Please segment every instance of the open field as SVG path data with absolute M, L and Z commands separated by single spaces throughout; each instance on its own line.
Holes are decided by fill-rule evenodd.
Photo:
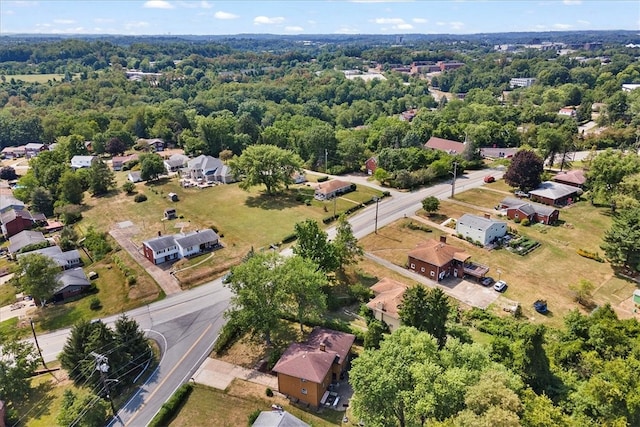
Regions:
M 260 385 L 236 379 L 226 391 L 222 391 L 199 385 L 195 386 L 187 401 L 175 419 L 169 424 L 171 427 L 216 425 L 222 427 L 233 427 L 247 425 L 249 415 L 256 410 L 271 411 L 271 404 L 276 404 L 281 406 L 287 411 L 314 427 L 320 427 L 341 425 L 342 417 L 345 413 L 326 409 L 319 413 L 311 411 L 308 412 L 289 404 L 288 400 L 277 396 L 268 398 L 265 393 L 265 387 Z
M 86 198 L 86 207 L 80 227 L 85 230 L 90 226 L 107 231 L 122 221 L 132 220 L 140 231 L 133 239 L 137 245 L 159 233 L 166 234 L 209 228 L 217 230 L 225 249 L 215 251 L 213 256 L 198 267 L 179 274 L 178 278 L 184 282 L 199 282 L 203 275 L 210 277 L 227 269 L 238 262 L 252 247 L 256 250 L 278 244 L 287 236 L 293 233 L 295 223 L 310 218 L 319 221 L 335 212 L 339 213 L 382 193 L 364 186 L 335 200 L 321 201 L 313 199 L 313 189 L 306 185 L 294 185 L 287 191 L 275 196 L 264 195 L 256 188 L 249 192 L 241 190 L 237 184 L 219 185 L 207 188 L 181 188 L 177 176 L 152 183 L 136 183 L 136 192 L 147 195 L 148 201 L 135 204 L 133 195 L 127 195 L 121 191 L 114 191 L 102 198 Z M 163 211 L 169 207 L 175 207 L 179 216 L 177 220 L 163 221 Z M 127 172 L 119 172 L 116 176 L 119 186 L 125 181 Z M 170 202 L 167 196 L 171 191 L 179 196 L 179 202 Z M 202 259 L 190 260 L 186 265 L 199 263 Z M 305 204 L 304 199 L 311 199 L 309 205 Z
M 64 80 L 64 74 L 21 74 L 17 75 L 4 75 L 7 81 L 13 79 L 17 81 L 19 80 L 30 83 L 46 83 L 50 80 L 53 81 L 54 79 L 58 81 Z M 74 79 L 78 77 L 78 74 L 73 76 Z
M 611 303 L 621 317 L 629 317 L 633 314 L 621 307 L 620 302 L 629 298 L 635 286 L 632 282 L 616 277 L 608 263 L 600 263 L 580 256 L 575 252 L 579 248 L 597 253 L 604 232 L 612 222 L 607 209 L 593 207 L 587 202 L 579 202 L 571 207 L 561 210 L 559 226 L 536 225 L 525 227 L 509 221 L 509 226 L 515 228 L 522 234 L 541 242 L 542 246 L 524 257 L 509 252 L 503 249 L 488 251 L 451 236 L 448 242 L 465 249 L 472 257 L 472 261 L 488 265 L 491 269 L 489 275 L 505 280 L 510 285 L 504 297 L 521 302 L 525 316 L 533 320 L 560 326 L 564 315 L 570 310 L 582 307 L 573 301 L 573 294 L 568 286 L 586 278 L 595 285 L 594 300 L 596 304 Z M 367 250 L 398 265 L 406 264 L 406 253 L 417 244 L 429 238 L 438 239 L 442 232 L 435 228 L 432 234 L 406 228 L 407 220 L 401 220 L 379 230 L 378 234 L 365 237 L 361 242 Z M 477 189 L 457 195 L 455 200 L 463 200 L 490 209 L 502 195 L 492 190 Z M 446 217 L 458 218 L 462 213 L 474 210 L 444 200 L 438 213 L 434 218 L 439 223 Z M 550 312 L 547 316 L 538 315 L 532 308 L 533 301 L 541 298 L 548 300 Z

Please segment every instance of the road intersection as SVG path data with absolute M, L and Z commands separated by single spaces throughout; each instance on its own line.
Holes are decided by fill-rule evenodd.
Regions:
M 158 341 L 162 354 L 159 365 L 137 392 L 118 412 L 117 417 L 112 420 L 109 426 L 143 426 L 148 424 L 163 404 L 179 386 L 190 379 L 211 351 L 225 321 L 224 316 L 232 295 L 230 290 L 222 284 L 221 279 L 217 279 L 201 286 L 168 296 L 163 300 L 128 311 L 125 315 L 137 321 L 152 339 Z M 381 228 L 402 217 L 411 216 L 420 208 L 421 200 L 428 196 L 434 196 L 445 200 L 451 193 L 451 183 L 442 183 L 419 190 L 408 192 L 391 191 L 392 197 L 382 199 L 377 205 L 371 205 L 349 219 L 355 236 L 361 238 L 373 232 L 377 215 L 377 227 Z M 70 332 L 69 328 L 38 336 L 45 360 L 55 360 L 61 351 Z M 457 178 L 456 193 L 483 185 L 483 179 L 489 172 L 498 179 L 502 174 L 502 170 L 472 171 Z M 118 316 L 101 319 L 108 324 L 114 323 Z M 330 239 L 335 236 L 335 227 L 327 230 Z

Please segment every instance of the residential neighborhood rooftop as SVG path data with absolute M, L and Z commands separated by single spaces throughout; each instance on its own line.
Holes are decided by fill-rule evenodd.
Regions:
M 424 261 L 436 266 L 443 266 L 450 262 L 453 259 L 463 262 L 470 258 L 470 255 L 462 249 L 438 240 L 430 239 L 420 244 L 414 249 L 408 253 L 408 256 Z
M 470 214 L 463 214 L 458 220 L 459 223 L 462 223 L 470 227 L 475 228 L 479 230 L 484 230 L 488 229 L 491 225 L 496 224 L 504 224 L 507 222 L 500 220 L 496 220 L 476 215 Z
M 530 195 L 534 195 L 540 197 L 551 199 L 559 199 L 570 195 L 578 191 L 577 187 L 551 181 L 542 182 L 538 188 L 529 192 Z

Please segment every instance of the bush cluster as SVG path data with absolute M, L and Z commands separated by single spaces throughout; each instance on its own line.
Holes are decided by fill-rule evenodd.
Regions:
M 143 202 L 147 200 L 147 196 L 144 194 L 141 193 L 134 196 L 134 202 L 138 203 Z
M 322 176 L 317 178 L 317 182 L 325 182 L 329 180 L 329 177 L 327 176 Z
M 596 252 L 592 252 L 578 248 L 576 252 L 579 255 L 586 258 L 592 259 L 596 261 L 602 263 L 606 261 Z
M 114 262 L 119 269 L 124 275 L 129 286 L 135 285 L 137 279 L 134 273 L 117 255 L 113 255 L 112 258 Z
M 406 223 L 406 227 L 412 230 L 416 230 L 425 232 L 426 233 L 431 233 L 432 231 L 433 230 L 424 225 L 420 224 L 416 224 L 411 221 L 407 224 Z
M 186 400 L 193 389 L 193 385 L 190 383 L 185 383 L 178 388 L 174 394 L 170 397 L 168 401 L 163 404 L 160 410 L 152 420 L 148 426 L 154 427 L 167 426 L 169 422 L 176 414 Z

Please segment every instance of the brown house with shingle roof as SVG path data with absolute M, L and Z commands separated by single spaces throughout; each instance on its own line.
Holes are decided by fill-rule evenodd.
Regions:
M 338 180 L 332 180 L 318 184 L 315 190 L 314 197 L 319 200 L 326 200 L 331 199 L 338 196 L 338 195 L 347 193 L 355 190 L 355 185 L 349 182 Z
M 389 278 L 383 278 L 370 288 L 374 293 L 374 298 L 367 303 L 367 307 L 372 310 L 374 317 L 388 325 L 391 333 L 400 327 L 401 323 L 398 311 L 398 307 L 402 302 L 404 294 L 407 288 L 407 285 Z
M 469 262 L 470 255 L 460 248 L 446 243 L 446 236 L 442 235 L 439 240 L 430 239 L 419 245 L 413 250 L 408 253 L 408 268 L 413 271 L 432 280 L 439 281 L 451 276 L 458 278 L 463 278 L 465 274 L 479 278 L 483 277 L 489 271 L 488 267 L 482 265 Z
M 553 177 L 553 181 L 564 184 L 580 188 L 582 188 L 586 182 L 586 177 L 583 170 L 579 169 L 573 170 L 560 172 Z
M 351 347 L 355 339 L 354 335 L 322 328 L 315 328 L 304 343 L 294 343 L 290 345 L 277 362 L 273 369 L 278 375 L 278 390 L 290 398 L 316 407 L 320 405 L 324 395 L 331 383 L 337 381 L 346 367 Z

